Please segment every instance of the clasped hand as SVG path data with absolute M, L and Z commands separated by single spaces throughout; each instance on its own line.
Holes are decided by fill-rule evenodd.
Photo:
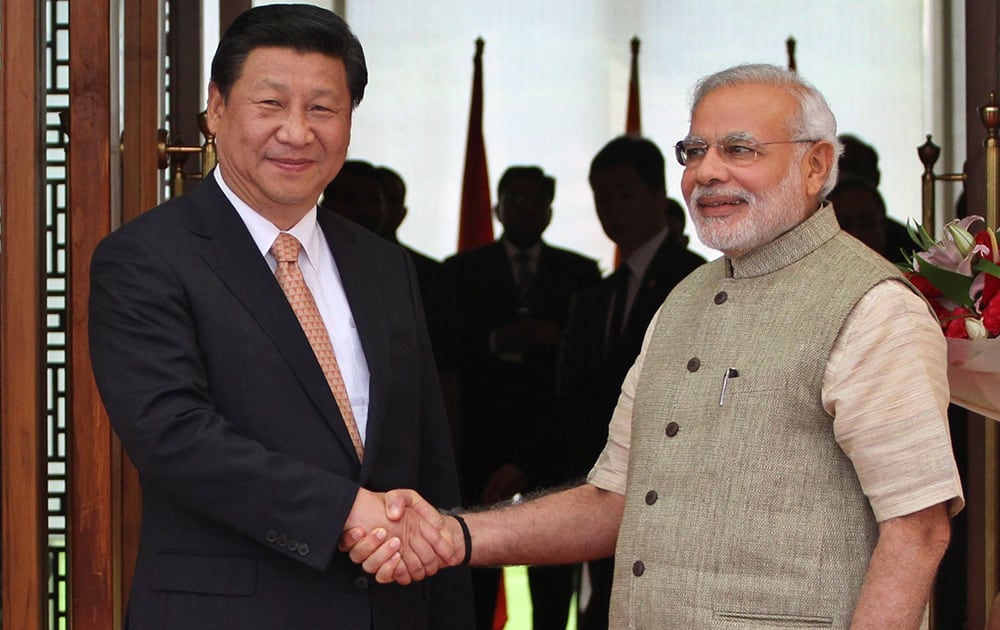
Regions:
M 454 518 L 442 514 L 413 490 L 394 490 L 387 493 L 375 493 L 361 488 L 347 521 L 339 545 L 340 550 L 348 553 L 352 561 L 360 565 L 380 583 L 396 582 L 404 585 L 436 574 L 439 569 L 460 564 L 465 552 L 461 530 Z

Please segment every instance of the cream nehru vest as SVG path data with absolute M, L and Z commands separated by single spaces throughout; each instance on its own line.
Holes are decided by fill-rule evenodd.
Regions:
M 778 239 L 732 262 L 722 258 L 700 268 L 674 289 L 662 307 L 637 385 L 633 417 L 626 506 L 617 546 L 611 617 L 613 628 L 657 629 L 847 628 L 877 535 L 877 525 L 851 464 L 833 438 L 832 419 L 821 406 L 821 386 L 828 355 L 851 309 L 872 286 L 888 278 L 902 278 L 893 266 L 839 229 L 832 207 L 828 205 Z

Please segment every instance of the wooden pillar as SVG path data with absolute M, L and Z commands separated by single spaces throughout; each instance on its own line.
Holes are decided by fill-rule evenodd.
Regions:
M 203 40 L 202 35 L 202 24 L 203 16 L 200 2 L 174 2 L 171 6 L 171 27 L 167 45 L 171 60 L 170 105 L 170 118 L 168 127 L 172 135 L 172 144 L 178 136 L 184 146 L 199 146 L 204 142 L 198 124 L 198 114 L 207 107 L 201 96 L 202 90 L 207 80 L 202 77 Z M 197 156 L 193 156 L 184 163 L 183 171 L 187 177 L 184 187 L 185 192 L 194 187 L 201 172 L 201 164 Z
M 87 328 L 88 271 L 91 255 L 98 241 L 110 231 L 114 192 L 118 184 L 116 155 L 117 127 L 111 121 L 117 118 L 117 77 L 112 77 L 112 67 L 117 66 L 117 21 L 110 2 L 74 2 L 70 4 L 70 37 L 72 42 L 70 90 L 68 171 L 70 231 L 69 351 L 71 406 L 69 585 L 71 597 L 69 613 L 74 630 L 121 629 L 121 555 L 116 506 L 119 502 L 118 478 L 114 463 L 119 451 L 97 392 L 90 367 Z
M 158 204 L 161 199 L 161 173 L 158 166 L 157 131 L 164 126 L 162 102 L 164 92 L 162 52 L 163 0 L 131 0 L 124 3 L 123 100 L 122 107 L 124 126 L 122 134 L 121 187 L 121 221 L 126 222 Z M 134 570 L 141 522 L 141 497 L 138 476 L 130 461 L 119 451 L 112 462 L 120 471 L 120 528 L 122 551 L 121 576 L 122 600 L 126 601 Z M 119 218 L 112 216 L 112 224 Z
M 251 0 L 219 0 L 219 35 L 220 37 L 231 24 L 239 14 L 251 8 Z
M 968 544 L 968 568 L 967 628 L 984 628 L 990 605 L 1000 585 L 998 561 L 998 458 L 1000 454 L 1000 425 L 988 419 L 969 413 L 968 464 L 969 470 L 964 482 L 967 502 Z M 966 202 L 971 213 L 985 214 L 986 200 L 985 154 L 983 144 L 986 134 L 977 109 L 988 101 L 990 92 L 998 92 L 998 56 L 1000 52 L 1000 8 L 997 0 L 965 0 L 966 59 L 966 107 L 967 161 Z
M 0 2 L 0 201 L 0 378 L 0 480 L 2 531 L 2 626 L 4 630 L 39 630 L 44 627 L 47 592 L 45 493 L 45 427 L 43 333 L 43 181 L 42 122 L 44 115 L 42 56 L 43 40 L 40 3 Z

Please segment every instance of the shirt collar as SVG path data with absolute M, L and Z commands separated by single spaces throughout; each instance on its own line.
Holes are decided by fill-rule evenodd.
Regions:
M 636 249 L 630 256 L 622 262 L 627 263 L 632 274 L 639 279 L 643 278 L 653 258 L 668 236 L 669 229 L 665 226 L 663 229 Z
M 246 226 L 262 255 L 267 256 L 280 231 L 276 226 L 253 209 L 230 189 L 223 179 L 221 173 L 221 167 L 217 166 L 214 172 L 215 179 L 223 193 L 235 209 Z M 317 220 L 317 209 L 315 204 L 298 223 L 287 231 L 298 239 L 303 247 L 308 263 L 315 267 L 320 259 L 320 249 L 322 245 Z
M 521 252 L 526 253 L 530 261 L 537 261 L 541 251 L 542 245 L 541 239 L 531 246 L 522 250 L 505 238 L 501 238 L 500 241 L 503 245 L 508 258 L 516 258 Z

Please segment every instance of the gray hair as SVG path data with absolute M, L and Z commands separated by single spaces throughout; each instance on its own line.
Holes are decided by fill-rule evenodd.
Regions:
M 778 66 L 767 64 L 745 64 L 732 67 L 702 78 L 694 88 L 691 110 L 692 115 L 700 102 L 707 94 L 719 88 L 751 84 L 761 84 L 785 89 L 797 99 L 799 107 L 796 116 L 787 123 L 792 138 L 829 142 L 834 148 L 834 161 L 830 172 L 819 194 L 820 199 L 824 200 L 836 184 L 839 169 L 838 164 L 844 149 L 838 137 L 836 120 L 825 99 L 818 90 L 795 73 Z

